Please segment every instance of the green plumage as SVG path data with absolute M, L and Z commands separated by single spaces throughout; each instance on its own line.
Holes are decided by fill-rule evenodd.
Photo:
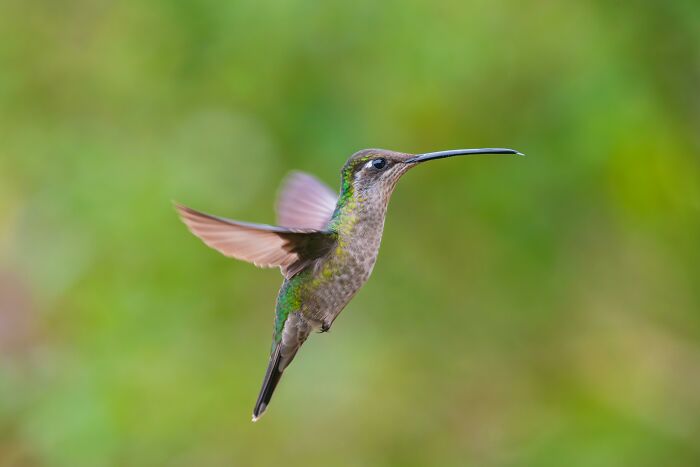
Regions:
M 277 301 L 274 328 L 274 336 L 272 346 L 272 351 L 274 351 L 275 346 L 280 342 L 285 323 L 290 313 L 301 311 L 301 290 L 305 285 L 307 280 L 305 276 L 308 276 L 308 270 L 301 273 L 284 282 L 279 292 Z

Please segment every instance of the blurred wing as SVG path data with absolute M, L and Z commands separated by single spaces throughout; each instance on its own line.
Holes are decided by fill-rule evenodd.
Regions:
M 205 244 L 227 256 L 250 262 L 259 267 L 280 267 L 285 277 L 289 278 L 318 258 L 327 253 L 335 243 L 335 234 L 316 230 L 295 230 L 266 225 L 245 223 L 203 213 L 181 205 L 175 205 L 183 221 L 192 233 L 201 239 Z
M 313 229 L 320 230 L 325 228 L 334 213 L 338 198 L 337 194 L 326 185 L 311 175 L 301 172 L 292 172 L 287 178 L 283 185 L 278 198 L 277 208 L 278 224 L 286 227 L 293 228 Z

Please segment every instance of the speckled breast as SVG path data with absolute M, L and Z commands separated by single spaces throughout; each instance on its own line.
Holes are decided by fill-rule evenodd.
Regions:
M 369 278 L 376 261 L 381 241 L 384 224 L 384 212 L 364 213 L 360 212 L 357 221 L 349 231 L 339 233 L 338 246 L 329 255 L 314 266 L 309 288 L 302 300 L 302 313 L 315 326 L 328 327 Z

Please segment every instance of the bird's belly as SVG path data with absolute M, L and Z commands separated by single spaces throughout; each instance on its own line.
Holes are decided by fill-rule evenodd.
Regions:
M 314 272 L 314 277 L 308 295 L 304 297 L 302 310 L 304 315 L 317 330 L 322 329 L 327 330 L 338 315 L 355 295 L 368 279 L 376 261 L 376 253 L 369 255 L 355 255 L 319 265 Z

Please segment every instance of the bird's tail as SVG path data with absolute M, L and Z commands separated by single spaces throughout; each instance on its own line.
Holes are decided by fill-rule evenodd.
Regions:
M 257 421 L 264 413 L 272 397 L 274 391 L 284 371 L 294 358 L 302 344 L 305 342 L 311 330 L 310 326 L 300 313 L 291 313 L 285 322 L 283 332 L 272 353 L 270 359 L 259 395 L 253 411 L 253 422 Z
M 284 369 L 282 365 L 282 356 L 281 352 L 282 342 L 279 342 L 276 347 L 270 358 L 270 359 L 259 395 L 253 411 L 253 422 L 256 422 L 264 413 L 271 399 L 275 389 L 283 373 Z

